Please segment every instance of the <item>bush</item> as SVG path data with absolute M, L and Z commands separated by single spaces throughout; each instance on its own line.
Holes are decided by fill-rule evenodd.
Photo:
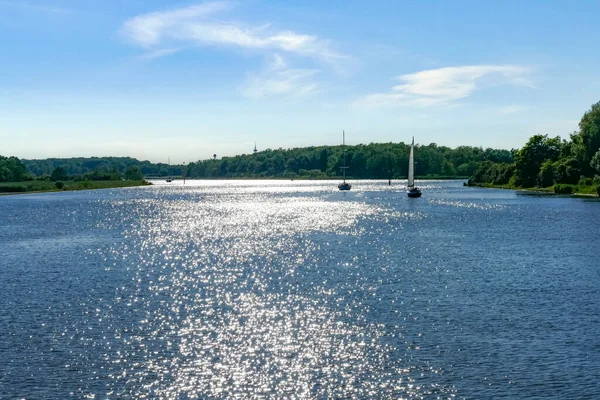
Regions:
M 600 186 L 598 186 L 596 187 L 596 191 L 598 195 L 599 197 L 600 195 Z
M 581 177 L 578 184 L 579 187 L 594 186 L 594 180 L 593 178 L 589 178 Z
M 64 189 L 65 184 L 61 181 L 57 181 L 55 184 L 56 188 L 60 190 Z
M 14 186 L 0 186 L 0 193 L 4 192 L 5 193 L 10 193 L 25 192 L 27 191 L 27 187 L 25 186 L 20 186 L 16 185 Z
M 554 187 L 554 193 L 561 194 L 571 194 L 577 191 L 577 186 L 573 185 L 565 184 L 555 184 Z

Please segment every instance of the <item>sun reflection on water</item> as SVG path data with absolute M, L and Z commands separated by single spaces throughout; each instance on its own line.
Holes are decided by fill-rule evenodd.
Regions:
M 112 364 L 113 395 L 141 398 L 371 398 L 392 397 L 421 398 L 426 394 L 453 397 L 452 388 L 419 383 L 419 376 L 439 373 L 402 359 L 414 348 L 405 338 L 406 348 L 395 347 L 401 331 L 393 333 L 364 317 L 370 306 L 353 297 L 353 293 L 376 293 L 378 285 L 364 280 L 358 271 L 347 275 L 355 281 L 333 281 L 330 269 L 353 270 L 356 257 L 345 253 L 327 253 L 328 241 L 362 237 L 369 232 L 358 221 L 368 219 L 393 220 L 398 230 L 405 220 L 424 217 L 417 212 L 400 212 L 364 202 L 308 196 L 274 196 L 263 190 L 232 190 L 226 187 L 218 187 L 199 196 L 192 191 L 189 196 L 179 194 L 176 198 L 135 199 L 126 204 L 130 214 L 120 216 L 131 227 L 124 232 L 128 242 L 110 248 L 110 257 L 131 268 L 134 286 L 119 288 L 118 295 L 125 313 L 137 316 L 138 324 L 125 329 L 119 326 L 116 336 L 122 343 L 120 352 L 107 355 Z M 110 319 L 112 310 L 106 309 L 103 316 Z

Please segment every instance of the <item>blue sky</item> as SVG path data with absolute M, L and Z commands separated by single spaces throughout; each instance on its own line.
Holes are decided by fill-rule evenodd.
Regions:
M 566 136 L 576 129 L 581 115 L 600 99 L 600 54 L 597 50 L 599 1 L 316 1 L 290 2 L 279 1 L 189 2 L 103 0 L 0 0 L 0 154 L 29 158 L 114 155 L 176 163 L 251 152 L 256 140 L 259 149 L 330 144 L 339 144 L 344 128 L 348 144 L 411 141 L 451 146 L 466 145 L 511 149 L 520 147 L 535 133 Z

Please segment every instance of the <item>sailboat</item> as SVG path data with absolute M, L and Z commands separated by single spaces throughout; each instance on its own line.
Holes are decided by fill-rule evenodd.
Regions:
M 169 177 L 167 177 L 166 182 L 170 183 L 171 181 L 172 183 L 172 179 L 169 175 Z M 170 156 L 168 156 L 168 165 L 170 168 Z
M 346 191 L 351 189 L 351 185 L 345 181 L 346 171 L 348 168 L 346 165 L 346 158 L 345 137 L 345 131 L 343 131 L 343 147 L 344 145 L 343 154 L 343 167 L 341 167 L 341 168 L 343 172 L 343 182 L 338 185 L 338 189 L 341 190 Z
M 416 198 L 421 197 L 422 194 L 420 189 L 414 185 L 414 137 L 413 137 L 411 146 L 410 150 L 409 161 L 408 173 L 407 188 L 407 193 L 408 197 L 412 198 Z

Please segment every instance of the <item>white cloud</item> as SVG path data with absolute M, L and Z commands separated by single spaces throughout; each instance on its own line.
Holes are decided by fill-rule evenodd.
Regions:
M 140 15 L 126 21 L 123 27 L 123 34 L 134 43 L 149 49 L 176 43 L 183 45 L 193 44 L 198 45 L 210 45 L 231 46 L 269 51 L 283 51 L 306 57 L 312 58 L 335 65 L 347 57 L 332 50 L 329 42 L 312 35 L 296 33 L 290 30 L 272 31 L 269 25 L 253 26 L 237 22 L 216 19 L 217 15 L 232 8 L 232 4 L 227 2 L 210 2 L 167 11 L 156 12 Z
M 157 58 L 164 57 L 169 55 L 174 54 L 182 50 L 181 48 L 164 48 L 166 49 L 161 49 L 148 52 L 139 57 L 142 59 L 147 60 L 152 60 Z
M 295 97 L 302 96 L 314 93 L 319 90 L 319 84 L 314 80 L 319 73 L 319 70 L 313 69 L 306 69 L 290 68 L 285 60 L 280 55 L 275 54 L 267 67 L 259 73 L 253 73 L 249 75 L 245 84 L 241 91 L 244 96 L 256 99 L 260 99 L 266 97 L 286 95 Z
M 534 87 L 530 78 L 531 72 L 530 68 L 513 65 L 476 65 L 472 66 L 450 67 L 421 71 L 411 74 L 402 75 L 396 78 L 403 83 L 395 86 L 388 92 L 370 94 L 358 100 L 355 105 L 362 107 L 373 108 L 392 106 L 408 105 L 424 107 L 435 105 L 452 103 L 470 96 L 477 90 L 498 85 L 512 85 Z
M 255 50 L 266 56 L 270 61 L 261 71 L 246 73 L 246 80 L 241 89 L 242 95 L 256 99 L 274 96 L 298 97 L 317 92 L 319 87 L 316 77 L 322 72 L 309 64 L 324 64 L 338 72 L 342 72 L 352 60 L 348 57 L 333 50 L 329 42 L 314 35 L 297 33 L 290 30 L 273 30 L 270 25 L 249 25 L 241 22 L 222 20 L 222 15 L 234 7 L 230 2 L 211 2 L 170 10 L 143 14 L 125 21 L 122 31 L 124 36 L 147 51 L 141 58 L 149 60 L 179 52 L 185 48 L 198 48 L 202 46 L 217 46 L 227 48 L 248 49 Z M 308 67 L 296 68 L 289 65 L 284 57 L 289 58 L 303 58 Z
M 147 13 L 133 18 L 125 22 L 123 30 L 124 34 L 133 41 L 146 47 L 158 44 L 166 37 L 171 29 L 175 28 L 179 25 L 192 22 L 198 19 L 210 16 L 210 15 L 229 8 L 229 3 L 221 2 L 216 2 L 212 3 L 206 3 L 168 11 Z

